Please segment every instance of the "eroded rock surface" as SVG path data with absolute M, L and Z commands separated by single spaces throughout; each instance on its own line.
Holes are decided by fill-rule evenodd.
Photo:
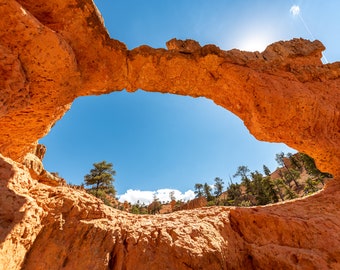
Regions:
M 167 43 L 169 50 L 151 48 L 145 45 L 129 51 L 123 43 L 109 38 L 95 7 L 90 0 L 73 1 L 57 0 L 42 3 L 31 0 L 13 1 L 1 0 L 0 12 L 2 16 L 0 33 L 2 57 L 0 63 L 3 78 L 1 88 L 0 151 L 6 156 L 19 161 L 34 148 L 37 140 L 49 132 L 51 127 L 69 108 L 70 104 L 76 97 L 84 95 L 97 95 L 123 89 L 134 91 L 139 88 L 149 91 L 157 91 L 185 95 L 206 97 L 236 114 L 240 117 L 253 135 L 260 140 L 283 142 L 297 150 L 306 152 L 315 158 L 320 169 L 336 174 L 339 170 L 339 157 L 338 153 L 340 117 L 339 110 L 339 92 L 340 62 L 323 65 L 320 59 L 324 46 L 318 41 L 311 42 L 300 39 L 276 43 L 270 46 L 262 53 L 242 52 L 238 50 L 224 51 L 213 45 L 201 46 L 193 40 L 181 41 L 174 39 Z M 291 133 L 287 132 L 287 126 L 291 128 Z
M 163 215 L 133 215 L 106 206 L 99 200 L 81 190 L 75 190 L 66 186 L 52 187 L 31 179 L 28 169 L 21 165 L 1 156 L 0 161 L 0 176 L 7 180 L 1 180 L 0 215 L 1 225 L 0 265 L 5 269 L 156 269 L 271 269 L 275 264 L 275 269 L 336 269 L 339 265 L 340 239 L 338 235 L 340 226 L 339 213 L 340 205 L 339 201 L 340 191 L 335 181 L 329 183 L 326 190 L 308 198 L 279 205 L 251 208 L 209 207 Z
M 339 206 L 340 144 L 340 62 L 324 65 L 320 62 L 323 45 L 318 41 L 311 42 L 299 39 L 271 44 L 263 53 L 242 52 L 238 50 L 224 51 L 213 45 L 200 46 L 197 42 L 172 40 L 167 43 L 168 49 L 153 49 L 145 45 L 129 51 L 123 43 L 109 38 L 92 0 L 55 0 L 51 1 L 29 0 L 0 0 L 0 153 L 0 266 L 5 269 L 253 269 L 333 269 L 340 268 Z M 87 194 L 61 186 L 53 187 L 38 181 L 44 170 L 38 158 L 37 140 L 49 132 L 54 123 L 62 117 L 76 97 L 84 95 L 96 95 L 124 89 L 131 91 L 141 88 L 145 90 L 208 98 L 239 116 L 257 139 L 284 143 L 315 158 L 320 169 L 331 173 L 336 177 L 322 192 L 306 199 L 272 206 L 251 208 L 210 208 L 180 212 L 164 216 L 134 216 L 108 208 Z

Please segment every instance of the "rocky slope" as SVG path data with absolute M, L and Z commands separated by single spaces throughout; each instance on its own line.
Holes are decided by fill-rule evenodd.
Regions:
M 29 172 L 24 166 L 1 156 L 1 177 L 0 196 L 1 240 L 0 265 L 5 269 L 167 269 L 272 269 L 274 264 L 276 269 L 336 269 L 339 265 L 339 253 L 340 239 L 338 235 L 340 226 L 339 213 L 340 206 L 339 199 L 340 194 L 339 185 L 334 181 L 329 183 L 325 191 L 302 200 L 296 200 L 284 204 L 253 208 L 238 208 L 212 207 L 174 213 L 165 215 L 133 215 L 103 205 L 100 201 L 84 192 L 63 186 L 52 187 L 31 179 Z
M 340 142 L 340 62 L 324 65 L 320 61 L 323 44 L 297 39 L 273 44 L 262 53 L 249 53 L 236 50 L 223 51 L 213 45 L 201 47 L 197 42 L 172 40 L 167 43 L 168 50 L 143 46 L 129 51 L 122 42 L 110 39 L 91 0 L 54 0 L 50 1 L 32 0 L 0 0 L 0 153 L 0 269 L 253 269 L 340 269 L 340 206 L 340 155 L 338 150 Z M 335 177 L 322 192 L 304 199 L 271 206 L 251 208 L 226 208 L 220 207 L 178 212 L 164 216 L 135 216 L 109 208 L 83 192 L 56 185 L 56 180 L 43 170 L 36 156 L 37 140 L 49 132 L 54 123 L 62 117 L 76 97 L 84 95 L 96 95 L 124 89 L 134 91 L 139 88 L 149 91 L 158 91 L 195 97 L 204 96 L 239 116 L 254 136 L 261 140 L 282 142 L 313 157 L 321 170 L 331 172 Z

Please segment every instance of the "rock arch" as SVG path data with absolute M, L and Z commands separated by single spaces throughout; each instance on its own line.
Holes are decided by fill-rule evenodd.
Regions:
M 274 263 L 280 268 L 291 268 L 298 264 L 302 267 L 326 268 L 340 266 L 339 210 L 339 188 L 338 179 L 340 171 L 339 139 L 340 117 L 340 62 L 324 65 L 320 62 L 323 45 L 318 41 L 311 42 L 299 39 L 271 44 L 263 53 L 242 52 L 238 50 L 224 51 L 213 45 L 201 46 L 195 41 L 170 40 L 167 44 L 168 50 L 143 46 L 129 51 L 124 44 L 109 37 L 91 0 L 57 0 L 45 2 L 33 0 L 0 0 L 0 52 L 1 91 L 0 124 L 0 149 L 3 175 L 7 178 L 1 186 L 1 196 L 10 195 L 14 203 L 19 200 L 25 214 L 6 220 L 7 229 L 0 251 L 0 262 L 9 269 L 18 269 L 22 264 L 25 269 L 54 269 L 75 267 L 97 269 L 130 269 L 138 263 L 140 269 L 192 269 L 269 268 Z M 76 97 L 86 95 L 98 95 L 126 88 L 129 92 L 139 89 L 184 95 L 207 97 L 240 117 L 253 135 L 260 140 L 283 142 L 314 157 L 320 169 L 333 173 L 336 179 L 322 192 L 307 199 L 274 206 L 246 209 L 233 209 L 218 208 L 185 212 L 164 217 L 136 217 L 109 209 L 82 193 L 63 187 L 49 187 L 36 182 L 20 164 L 26 155 L 35 151 L 37 140 L 47 133 L 53 124 L 61 118 Z M 19 255 L 13 264 L 7 254 Z M 31 227 L 35 227 L 25 233 L 24 226 Z M 89 254 L 88 250 L 97 250 L 95 254 Z

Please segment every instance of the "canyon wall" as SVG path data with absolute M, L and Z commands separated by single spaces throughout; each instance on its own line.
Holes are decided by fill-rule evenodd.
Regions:
M 51 1 L 29 0 L 0 0 L 0 128 L 0 269 L 79 269 L 272 269 L 331 269 L 340 268 L 339 206 L 340 142 L 340 63 L 321 64 L 321 53 L 324 48 L 321 42 L 299 39 L 271 44 L 264 52 L 224 51 L 213 45 L 202 46 L 193 40 L 182 41 L 174 39 L 166 43 L 168 49 L 153 49 L 145 45 L 129 51 L 123 43 L 109 37 L 98 12 L 91 0 L 55 0 Z M 144 90 L 208 98 L 240 117 L 256 139 L 274 142 L 282 142 L 313 157 L 321 170 L 331 172 L 335 177 L 322 192 L 305 199 L 271 206 L 251 208 L 229 208 L 219 207 L 179 212 L 162 216 L 135 216 L 109 208 L 85 193 L 59 185 L 44 169 L 36 154 L 37 143 L 66 112 L 76 97 L 87 95 L 97 95 L 125 89 L 132 92 L 140 88 Z

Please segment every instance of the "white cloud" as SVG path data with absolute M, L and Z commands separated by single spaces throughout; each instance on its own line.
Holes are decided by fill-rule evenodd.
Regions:
M 141 204 L 143 203 L 148 204 L 153 201 L 153 196 L 154 192 L 150 191 L 146 191 L 136 190 L 128 189 L 125 194 L 119 195 L 118 195 L 120 203 L 121 202 L 127 201 L 133 204 L 137 203 L 138 200 Z
M 290 13 L 294 16 L 296 16 L 300 14 L 300 7 L 297 5 L 293 5 L 290 9 Z
M 180 200 L 185 201 L 192 200 L 195 196 L 194 192 L 191 190 L 189 190 L 184 193 L 178 190 L 174 189 L 160 189 L 156 191 L 147 191 L 135 190 L 130 189 L 125 193 L 126 194 L 118 195 L 120 203 L 121 202 L 127 201 L 132 204 L 136 204 L 138 200 L 141 205 L 143 203 L 147 205 L 151 203 L 153 201 L 154 193 L 158 199 L 162 202 L 166 202 L 170 201 L 170 192 L 174 191 L 174 195 L 176 199 L 176 200 Z
M 183 195 L 182 193 L 182 197 L 181 200 L 186 201 L 187 201 L 191 200 L 195 198 L 195 194 L 194 191 L 190 190 L 186 191 Z

